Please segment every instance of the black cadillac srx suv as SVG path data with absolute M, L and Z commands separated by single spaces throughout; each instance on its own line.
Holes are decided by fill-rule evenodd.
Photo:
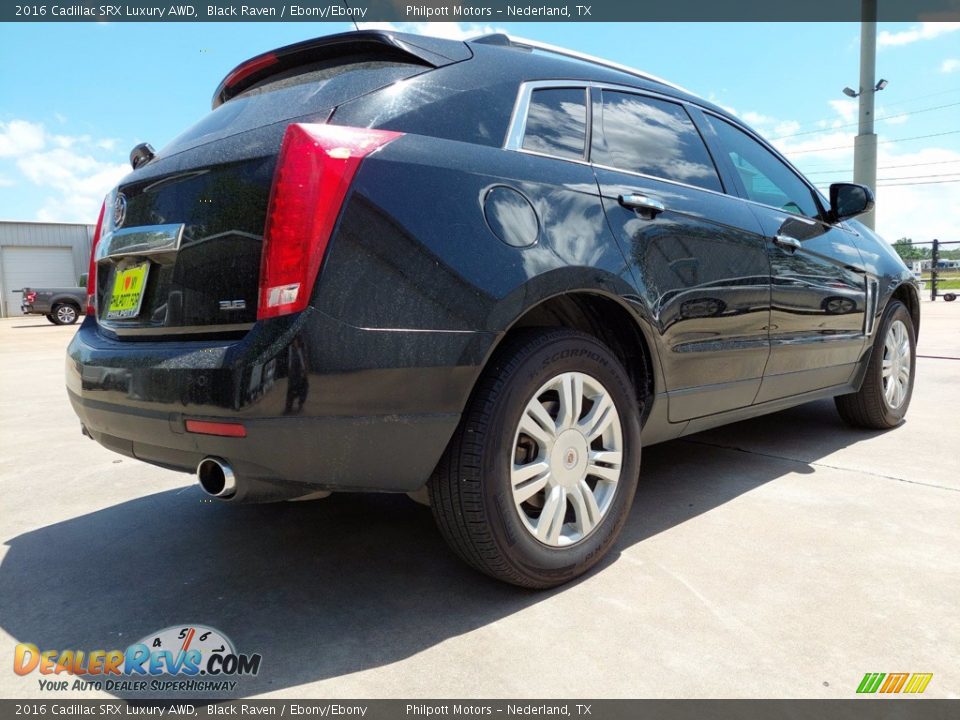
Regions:
M 212 112 L 157 153 L 140 145 L 130 157 L 135 168 L 105 200 L 91 261 L 87 316 L 68 349 L 65 382 L 85 432 L 111 450 L 164 467 L 196 473 L 206 493 L 236 502 L 276 501 L 341 490 L 427 493 L 440 530 L 456 553 L 479 570 L 519 586 L 552 587 L 585 572 L 609 550 L 626 518 L 640 474 L 640 447 L 828 396 L 852 425 L 886 429 L 900 423 L 910 402 L 920 310 L 913 276 L 884 241 L 852 218 L 874 207 L 870 188 L 835 183 L 826 199 L 767 143 L 731 114 L 665 81 L 609 63 L 496 35 L 465 42 L 365 31 L 319 38 L 255 57 L 233 70 L 215 91 Z

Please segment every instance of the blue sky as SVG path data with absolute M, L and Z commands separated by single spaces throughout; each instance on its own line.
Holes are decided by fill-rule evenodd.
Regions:
M 0 24 L 0 219 L 94 221 L 103 195 L 128 170 L 127 153 L 136 142 L 147 141 L 159 148 L 208 111 L 211 93 L 226 73 L 240 61 L 263 51 L 310 37 L 353 29 L 351 25 L 332 23 L 147 23 Z M 498 25 L 495 29 L 579 50 L 643 69 L 666 78 L 736 112 L 778 146 L 818 184 L 850 178 L 857 104 L 840 93 L 845 84 L 857 88 L 860 27 L 856 24 L 664 24 L 522 23 Z M 877 73 L 891 82 L 877 97 L 877 126 L 880 138 L 878 230 L 890 240 L 903 236 L 960 240 L 960 181 L 960 147 L 960 23 L 896 24 L 881 24 Z M 458 37 L 492 30 L 489 26 L 422 22 L 401 29 Z

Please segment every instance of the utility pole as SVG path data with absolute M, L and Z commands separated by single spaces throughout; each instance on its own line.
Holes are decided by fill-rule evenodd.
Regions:
M 877 0 L 861 0 L 860 74 L 858 134 L 855 139 L 854 152 L 854 182 L 869 186 L 876 194 L 877 162 L 877 137 L 874 131 L 874 107 L 877 88 L 875 84 Z M 875 229 L 875 212 L 871 211 L 858 219 L 871 229 Z

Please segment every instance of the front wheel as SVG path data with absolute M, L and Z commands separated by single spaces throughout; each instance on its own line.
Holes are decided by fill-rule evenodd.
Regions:
M 65 303 L 56 305 L 52 310 L 53 322 L 58 325 L 67 325 L 74 324 L 77 320 L 79 316 L 78 308 L 70 304 Z
M 569 330 L 529 330 L 507 340 L 481 378 L 461 422 L 429 484 L 432 510 L 443 535 L 458 555 L 479 570 L 504 581 L 525 587 L 544 588 L 560 585 L 586 572 L 607 553 L 622 528 L 633 500 L 640 464 L 640 422 L 634 387 L 617 358 L 595 337 Z
M 908 409 L 912 395 L 915 373 L 916 351 L 916 334 L 911 315 L 905 306 L 899 301 L 891 301 L 885 312 L 874 341 L 871 357 L 861 389 L 856 393 L 835 397 L 837 409 L 842 418 L 851 425 L 869 429 L 889 429 L 900 424 Z

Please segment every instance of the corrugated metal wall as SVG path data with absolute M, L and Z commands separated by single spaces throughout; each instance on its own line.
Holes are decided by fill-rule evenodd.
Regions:
M 8 289 L 3 287 L 2 248 L 6 246 L 33 247 L 71 247 L 73 252 L 75 275 L 78 277 L 87 271 L 92 240 L 95 229 L 95 225 L 52 223 L 0 221 L 0 299 Z M 4 312 L 3 305 L 0 301 L 0 317 Z

